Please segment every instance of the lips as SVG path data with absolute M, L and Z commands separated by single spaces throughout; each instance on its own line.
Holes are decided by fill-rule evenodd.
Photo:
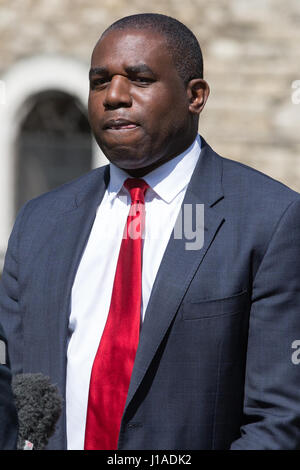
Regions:
M 119 118 L 121 119 L 111 119 L 109 120 L 105 123 L 103 128 L 107 130 L 129 130 L 134 129 L 138 127 L 138 124 L 133 122 L 129 120 L 123 119 Z

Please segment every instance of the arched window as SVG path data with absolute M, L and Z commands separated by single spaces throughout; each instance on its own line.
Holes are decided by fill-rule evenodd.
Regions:
M 46 192 L 75 178 L 88 171 L 92 168 L 92 137 L 85 111 L 76 97 L 64 92 L 56 90 L 47 90 L 30 97 L 26 104 L 28 111 L 20 126 L 16 149 L 16 178 L 15 209 L 17 210 L 28 200 L 42 193 Z
M 90 64 L 67 56 L 48 55 L 44 54 L 25 58 L 13 64 L 0 79 L 5 86 L 5 101 L 0 107 L 0 215 L 1 219 L 0 230 L 0 272 L 2 267 L 3 257 L 7 247 L 7 243 L 16 215 L 16 210 L 27 200 L 90 169 L 90 155 L 88 148 L 92 153 L 92 168 L 108 164 L 107 160 L 96 143 L 95 139 L 89 135 L 88 123 L 85 115 L 88 100 L 89 86 L 88 73 Z M 57 127 L 59 122 L 64 131 L 60 133 Z M 52 148 L 61 149 L 50 153 L 51 142 Z M 70 132 L 70 123 L 74 132 Z M 51 102 L 50 108 L 45 104 Z M 82 146 L 80 151 L 80 141 Z

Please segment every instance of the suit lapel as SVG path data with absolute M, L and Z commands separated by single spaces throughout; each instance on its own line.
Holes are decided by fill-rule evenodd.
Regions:
M 97 208 L 103 197 L 109 178 L 108 171 L 101 168 L 95 172 L 93 181 L 88 183 L 87 188 L 82 188 L 73 198 L 72 208 L 65 209 L 56 215 L 55 230 L 53 233 L 51 250 L 49 256 L 49 261 L 47 281 L 47 297 L 45 300 L 47 307 L 48 324 L 53 328 L 53 334 L 58 340 L 56 343 L 57 347 L 65 348 L 69 314 L 71 290 L 79 263 L 90 233 L 95 217 Z M 53 366 L 52 374 L 56 376 L 58 352 L 56 348 L 53 347 L 49 349 L 52 356 L 50 362 Z M 59 356 L 65 361 L 65 349 L 61 349 Z M 61 382 L 61 376 L 59 372 L 57 380 Z M 66 364 L 61 364 L 64 368 Z M 54 259 L 55 263 L 50 262 Z M 64 382 L 62 386 L 64 390 Z M 63 376 L 65 380 L 65 374 Z
M 195 250 L 186 250 L 186 239 L 176 239 L 171 236 L 155 280 L 146 312 L 141 334 L 125 408 L 125 411 L 134 396 L 172 322 L 188 288 L 207 251 L 210 247 L 219 228 L 225 219 L 214 209 L 218 201 L 223 198 L 222 183 L 222 162 L 202 138 L 202 151 L 189 185 L 182 206 L 191 204 L 194 209 L 196 204 L 204 204 L 204 243 L 201 249 Z

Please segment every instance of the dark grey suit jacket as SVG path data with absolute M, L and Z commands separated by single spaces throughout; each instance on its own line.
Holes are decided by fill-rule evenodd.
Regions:
M 2 327 L 0 324 L 0 450 L 17 450 L 18 424 L 17 412 L 13 395 L 11 384 L 12 377 L 9 360 L 7 341 Z
M 186 249 L 187 240 L 171 237 L 159 269 L 148 304 L 120 431 L 119 449 L 300 449 L 300 367 L 292 362 L 292 343 L 300 337 L 300 196 L 282 184 L 246 166 L 221 157 L 202 139 L 202 152 L 185 195 L 184 204 L 204 204 L 204 246 L 196 251 Z M 9 242 L 0 294 L 0 319 L 7 331 L 10 345 L 12 366 L 15 372 L 43 372 L 65 393 L 66 356 L 71 289 L 78 265 L 92 226 L 97 208 L 104 194 L 109 178 L 109 167 L 97 169 L 79 179 L 26 204 L 19 214 Z M 66 448 L 65 417 L 64 412 L 56 433 L 48 447 L 56 449 Z

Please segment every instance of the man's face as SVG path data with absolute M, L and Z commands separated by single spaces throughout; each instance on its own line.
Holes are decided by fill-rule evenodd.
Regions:
M 91 60 L 89 106 L 89 121 L 97 142 L 106 156 L 111 162 L 135 176 L 142 176 L 177 155 L 188 147 L 195 137 L 195 117 L 189 110 L 189 100 L 186 88 L 176 69 L 163 36 L 147 31 L 126 30 L 122 31 L 115 30 L 107 33 L 95 47 Z

